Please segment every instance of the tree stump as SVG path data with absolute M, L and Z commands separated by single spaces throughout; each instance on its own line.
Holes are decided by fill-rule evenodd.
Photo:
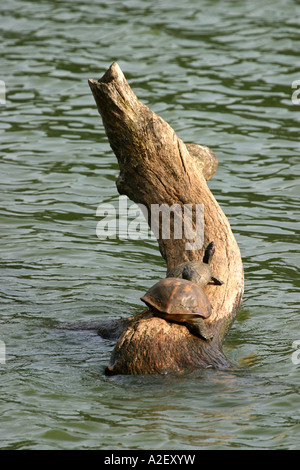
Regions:
M 126 194 L 131 200 L 146 207 L 150 227 L 153 206 L 163 204 L 182 208 L 183 224 L 185 220 L 184 206 L 191 207 L 193 233 L 197 233 L 196 207 L 204 207 L 204 245 L 198 241 L 191 250 L 191 241 L 184 232 L 181 238 L 174 237 L 174 219 L 169 239 L 162 236 L 161 226 L 158 227 L 157 238 L 160 251 L 166 262 L 167 272 L 177 265 L 190 260 L 202 260 L 205 246 L 213 240 L 216 249 L 211 268 L 224 283 L 221 287 L 209 283 L 204 289 L 212 305 L 212 313 L 206 322 L 213 335 L 212 341 L 206 341 L 191 334 L 185 326 L 167 321 L 154 315 L 147 309 L 123 322 L 119 338 L 112 353 L 110 364 L 106 370 L 106 374 L 144 374 L 180 372 L 197 367 L 229 367 L 230 363 L 222 352 L 223 340 L 234 318 L 242 298 L 244 283 L 243 268 L 240 251 L 227 218 L 209 189 L 206 181 L 212 177 L 217 168 L 217 160 L 214 154 L 208 147 L 195 144 L 185 144 L 176 134 L 169 124 L 143 104 L 134 94 L 117 63 L 113 63 L 103 76 L 97 82 L 90 79 L 89 84 L 103 122 L 111 147 L 117 157 L 120 173 L 116 183 L 119 194 Z

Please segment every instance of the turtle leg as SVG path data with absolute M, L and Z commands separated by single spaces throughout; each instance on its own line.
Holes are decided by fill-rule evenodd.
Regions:
M 216 285 L 221 285 L 225 283 L 216 277 L 212 276 L 211 279 L 214 283 Z
M 191 333 L 207 341 L 210 341 L 213 337 L 213 335 L 207 326 L 202 318 L 201 318 L 194 320 L 189 320 L 191 321 L 185 323 L 186 326 Z

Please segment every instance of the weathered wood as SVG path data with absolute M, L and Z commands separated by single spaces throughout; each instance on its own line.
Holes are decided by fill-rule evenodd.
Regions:
M 190 143 L 186 143 L 186 147 L 189 153 L 196 161 L 199 168 L 202 172 L 205 179 L 208 180 L 212 178 L 216 171 L 218 166 L 218 161 L 215 154 L 209 147 L 202 145 Z
M 97 82 L 90 79 L 89 84 L 93 94 L 111 146 L 118 160 L 120 172 L 117 182 L 117 188 L 120 194 L 125 194 L 136 203 L 142 204 L 148 209 L 148 221 L 150 225 L 153 204 L 177 205 L 183 209 L 185 205 L 192 204 L 193 210 L 193 229 L 196 229 L 196 207 L 204 206 L 204 246 L 214 240 L 216 250 L 212 264 L 215 275 L 225 282 L 221 287 L 211 284 L 204 287 L 212 305 L 212 315 L 207 321 L 209 328 L 214 332 L 214 339 L 209 343 L 191 335 L 184 326 L 169 323 L 148 313 L 133 318 L 131 324 L 121 336 L 114 349 L 108 373 L 147 373 L 183 370 L 188 367 L 203 367 L 228 364 L 221 351 L 223 339 L 234 317 L 242 297 L 244 283 L 242 262 L 239 248 L 226 217 L 207 185 L 206 181 L 212 177 L 217 167 L 217 160 L 213 152 L 206 147 L 193 144 L 184 144 L 167 122 L 153 112 L 137 98 L 127 82 L 117 63 L 113 63 L 102 78 Z M 190 240 L 184 235 L 178 239 L 174 238 L 174 233 L 171 229 L 171 237 L 166 239 L 158 235 L 159 248 L 167 266 L 167 271 L 187 260 L 202 260 L 204 249 L 201 245 L 198 249 L 186 249 Z

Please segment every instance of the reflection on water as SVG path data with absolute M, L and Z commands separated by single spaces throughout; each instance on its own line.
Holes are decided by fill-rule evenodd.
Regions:
M 298 448 L 300 431 L 299 400 L 299 366 L 292 363 L 293 341 L 299 340 L 298 255 L 299 215 L 299 105 L 292 104 L 292 82 L 300 78 L 298 29 L 300 8 L 296 1 L 238 2 L 186 1 L 175 4 L 169 0 L 148 3 L 137 0 L 118 2 L 51 1 L 35 2 L 13 0 L 1 5 L 1 77 L 6 86 L 6 103 L 0 105 L 1 257 L 1 304 L 0 339 L 6 343 L 6 364 L 0 364 L 1 384 L 2 448 L 200 449 L 205 448 Z M 219 157 L 219 169 L 209 185 L 229 219 L 243 254 L 246 284 L 243 304 L 223 347 L 236 367 L 232 372 L 198 371 L 178 377 L 104 377 L 103 373 L 113 344 L 88 331 L 66 331 L 52 328 L 55 323 L 124 317 L 140 310 L 140 296 L 166 269 L 154 240 L 99 240 L 96 235 L 98 204 L 116 202 L 118 167 L 109 145 L 86 80 L 99 77 L 116 59 L 138 97 L 169 122 L 184 141 L 209 145 Z

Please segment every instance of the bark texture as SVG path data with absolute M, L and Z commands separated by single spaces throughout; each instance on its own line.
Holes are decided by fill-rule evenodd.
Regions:
M 203 205 L 204 209 L 204 247 L 195 236 L 197 249 L 188 249 L 192 240 L 184 235 L 178 239 L 174 237 L 174 224 L 171 226 L 171 238 L 163 238 L 160 226 L 157 238 L 161 254 L 166 262 L 166 272 L 184 261 L 195 260 L 202 260 L 205 247 L 210 241 L 214 241 L 216 248 L 212 263 L 213 273 L 225 283 L 221 286 L 209 284 L 205 287 L 205 291 L 212 305 L 212 314 L 206 322 L 215 336 L 209 343 L 194 336 L 183 326 L 155 317 L 147 310 L 134 317 L 130 318 L 129 325 L 121 335 L 114 349 L 107 373 L 139 374 L 156 373 L 170 371 L 181 371 L 189 368 L 214 366 L 225 367 L 229 364 L 222 352 L 222 342 L 240 304 L 244 287 L 243 267 L 239 248 L 231 229 L 229 222 L 206 183 L 213 175 L 217 168 L 217 160 L 214 153 L 206 146 L 184 143 L 166 121 L 152 111 L 137 98 L 127 82 L 117 63 L 113 63 L 101 79 L 97 81 L 90 79 L 89 83 L 105 128 L 111 147 L 117 158 L 120 170 L 117 185 L 118 193 L 127 195 L 133 201 L 147 207 L 149 225 L 154 205 L 165 204 L 170 207 L 175 204 L 181 211 L 184 224 L 189 215 L 184 212 L 184 205 L 193 208 L 192 228 L 195 233 L 197 227 L 196 208 Z

